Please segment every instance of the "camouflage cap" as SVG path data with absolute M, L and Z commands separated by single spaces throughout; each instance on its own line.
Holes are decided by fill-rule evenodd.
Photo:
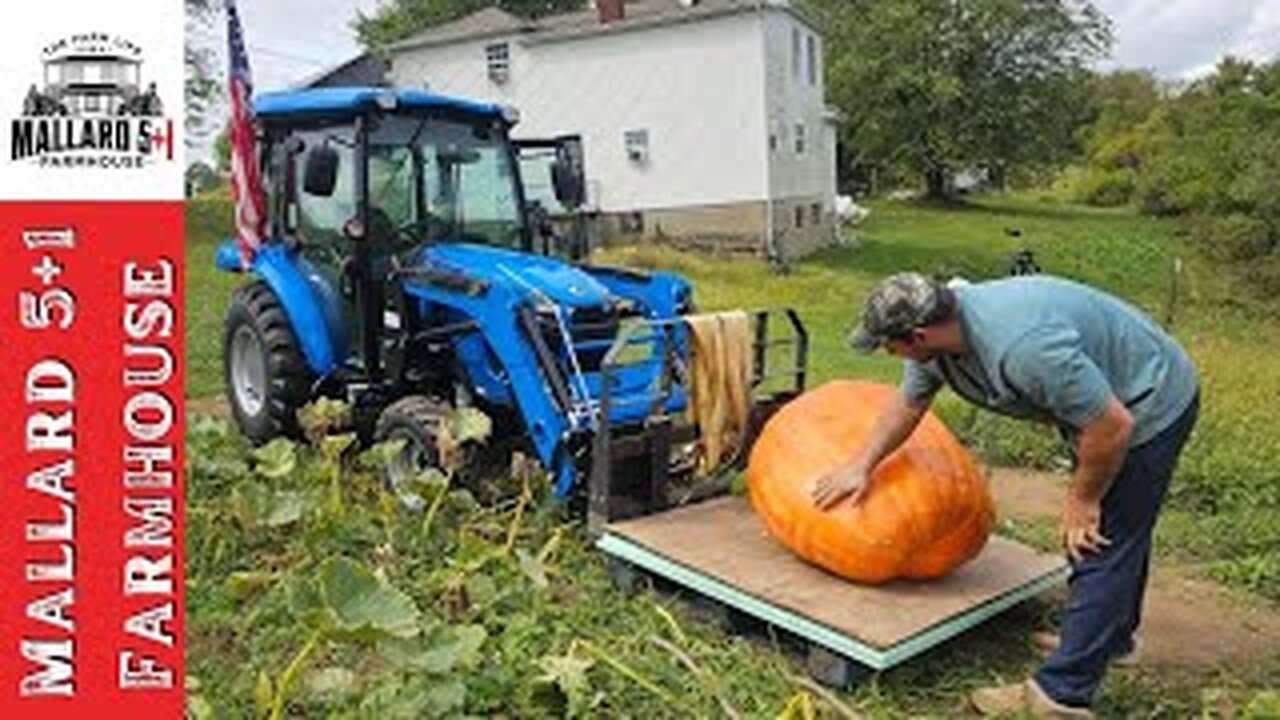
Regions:
M 936 320 L 939 313 L 941 292 L 938 284 L 918 273 L 908 272 L 893 275 L 881 281 L 867 298 L 863 307 L 861 323 L 849 337 L 850 344 L 857 350 L 868 353 L 876 350 L 888 339 L 906 336 L 914 329 L 928 324 Z

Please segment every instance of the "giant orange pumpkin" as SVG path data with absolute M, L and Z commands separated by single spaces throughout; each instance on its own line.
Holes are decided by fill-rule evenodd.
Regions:
M 772 536 L 808 561 L 846 578 L 868 583 L 881 583 L 896 578 L 928 579 L 941 576 L 976 556 L 985 545 L 994 521 L 994 505 L 986 483 L 972 457 L 936 417 L 928 413 L 906 443 L 882 462 L 870 477 L 870 487 L 856 507 L 846 499 L 825 512 L 816 508 L 810 495 L 819 479 L 854 457 L 897 390 L 894 386 L 839 380 L 810 391 L 780 409 L 765 426 L 751 453 L 748 469 L 750 498 Z

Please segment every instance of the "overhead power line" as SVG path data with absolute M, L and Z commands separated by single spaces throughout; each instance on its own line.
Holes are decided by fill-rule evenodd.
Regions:
M 288 60 L 317 67 L 326 67 L 335 63 L 335 61 L 320 60 L 292 53 L 280 51 L 256 45 L 249 44 L 248 47 L 252 52 L 270 56 L 281 59 Z

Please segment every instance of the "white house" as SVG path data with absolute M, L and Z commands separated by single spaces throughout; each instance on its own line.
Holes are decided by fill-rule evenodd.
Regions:
M 824 103 L 821 36 L 817 28 L 785 0 L 596 0 L 584 11 L 523 20 L 491 7 L 389 46 L 390 78 L 396 86 L 425 86 L 432 91 L 510 104 L 522 113 L 516 136 L 530 138 L 576 135 L 583 141 L 589 200 L 613 233 L 661 237 L 791 258 L 810 252 L 831 240 L 835 189 L 835 119 Z

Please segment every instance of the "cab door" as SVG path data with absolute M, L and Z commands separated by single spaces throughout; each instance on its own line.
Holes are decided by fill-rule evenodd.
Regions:
M 567 135 L 554 138 L 514 140 L 526 204 L 534 239 L 534 251 L 540 254 L 578 260 L 586 256 L 590 246 L 590 235 L 585 209 L 588 203 L 585 175 L 583 145 L 579 135 Z

